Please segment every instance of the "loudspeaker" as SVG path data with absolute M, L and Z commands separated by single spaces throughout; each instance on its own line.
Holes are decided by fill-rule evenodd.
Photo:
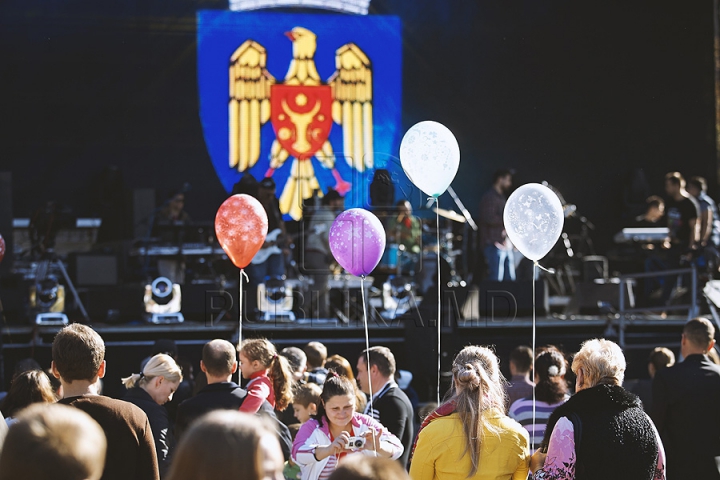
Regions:
M 479 286 L 471 291 L 463 307 L 464 317 L 484 319 L 488 321 L 506 321 L 516 317 L 531 316 L 533 312 L 533 299 L 532 280 L 512 282 L 485 281 L 481 282 Z M 548 290 L 545 278 L 535 281 L 535 312 L 537 316 L 546 316 L 549 311 L 549 301 Z
M 13 243 L 13 217 L 12 194 L 12 172 L 0 172 L 0 234 L 4 238 L 5 248 L 4 260 L 0 263 L 0 276 L 6 275 L 11 271 L 13 264 L 13 251 L 14 247 Z
M 97 287 L 79 290 L 80 296 L 92 322 L 127 322 L 144 320 L 144 306 L 143 302 L 144 286 L 140 285 L 124 285 L 109 287 Z
M 70 272 L 76 287 L 91 286 L 113 286 L 118 284 L 118 258 L 114 255 L 87 253 L 79 253 L 71 256 L 70 265 Z
M 571 315 L 575 314 L 584 315 L 596 315 L 602 313 L 598 306 L 598 302 L 602 302 L 610 304 L 615 309 L 619 308 L 619 284 L 609 283 L 582 282 L 577 284 L 575 293 L 566 307 L 566 315 Z M 627 290 L 624 292 L 626 305 L 629 305 L 629 300 Z

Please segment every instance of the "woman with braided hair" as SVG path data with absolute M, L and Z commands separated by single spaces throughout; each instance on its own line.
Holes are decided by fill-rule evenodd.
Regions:
M 409 474 L 413 480 L 452 479 L 502 479 L 523 480 L 527 478 L 529 462 L 527 431 L 504 414 L 505 406 L 504 380 L 500 374 L 497 357 L 490 349 L 478 346 L 467 346 L 455 357 L 452 368 L 453 382 L 448 399 L 424 420 L 418 435 Z

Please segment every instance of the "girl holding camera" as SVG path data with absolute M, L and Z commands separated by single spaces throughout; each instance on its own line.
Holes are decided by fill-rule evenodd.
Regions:
M 301 468 L 301 480 L 327 479 L 344 457 L 358 454 L 396 459 L 402 455 L 403 447 L 401 441 L 378 422 L 370 417 L 356 412 L 356 388 L 350 380 L 331 372 L 325 381 L 317 414 L 301 426 L 294 442 L 292 452 L 293 459 Z

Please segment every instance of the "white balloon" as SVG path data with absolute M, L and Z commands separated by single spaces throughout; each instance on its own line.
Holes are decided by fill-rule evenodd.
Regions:
M 456 175 L 459 166 L 460 154 L 458 143 L 451 131 L 442 124 L 432 121 L 424 121 L 414 125 L 405 133 L 400 146 L 400 158 L 403 169 L 410 180 L 426 194 L 437 197 L 446 191 Z
M 503 219 L 507 235 L 515 246 L 523 255 L 531 260 L 536 261 L 544 257 L 553 247 L 561 234 L 564 222 L 564 216 L 561 203 L 557 195 L 550 189 L 540 184 L 530 183 L 520 187 L 511 194 L 506 203 L 503 215 Z

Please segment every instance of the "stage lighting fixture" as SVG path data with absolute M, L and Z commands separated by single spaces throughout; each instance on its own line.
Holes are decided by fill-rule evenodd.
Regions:
M 30 287 L 29 301 L 31 309 L 36 312 L 35 323 L 38 325 L 68 325 L 68 319 L 64 313 L 65 301 L 65 291 L 64 286 L 60 285 L 57 278 L 53 275 L 49 275 Z
M 273 320 L 287 322 L 293 322 L 297 319 L 292 311 L 293 304 L 292 287 L 281 278 L 277 277 L 271 277 L 258 286 L 258 307 L 262 314 L 259 320 L 266 321 Z
M 413 298 L 411 281 L 407 277 L 397 276 L 391 276 L 383 285 L 383 308 L 386 312 L 387 318 L 393 319 L 407 312 L 411 306 L 410 300 Z
M 150 314 L 149 321 L 155 324 L 163 324 L 180 323 L 184 322 L 184 318 L 181 312 L 181 288 L 179 284 L 175 284 L 165 277 L 158 277 L 150 284 L 145 287 L 144 301 L 146 313 Z

